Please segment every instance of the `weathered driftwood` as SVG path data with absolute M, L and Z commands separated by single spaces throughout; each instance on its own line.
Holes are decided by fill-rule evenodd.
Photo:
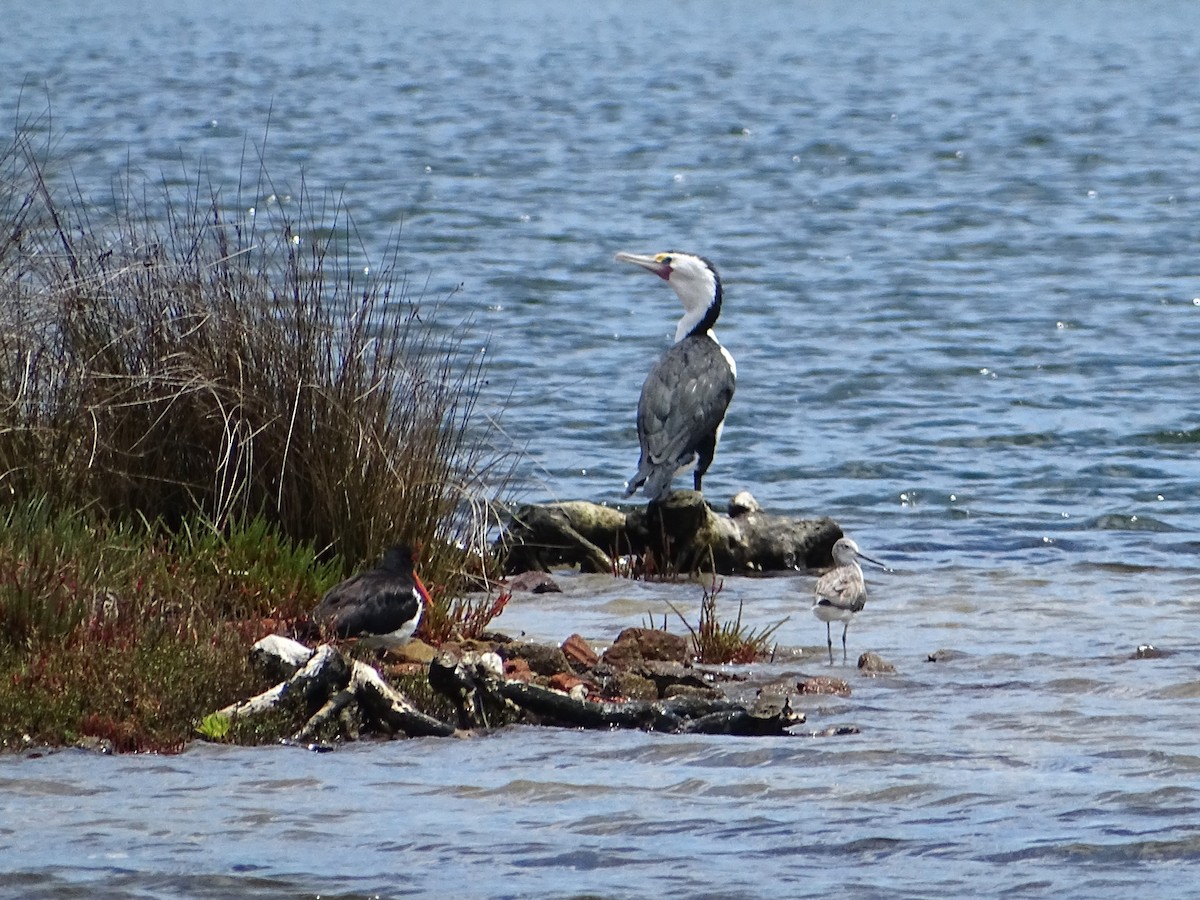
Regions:
M 306 742 L 315 738 L 323 729 L 334 721 L 339 720 L 343 730 L 352 737 L 357 738 L 357 729 L 350 714 L 356 699 L 355 692 L 347 688 L 343 688 L 330 696 L 318 711 L 311 716 L 303 727 L 291 737 L 294 742 Z
M 492 727 L 485 706 L 485 691 L 481 689 L 480 681 L 485 686 L 493 680 L 503 679 L 503 662 L 497 653 L 466 653 L 459 657 L 444 650 L 431 661 L 428 676 L 431 687 L 451 700 L 457 711 L 459 729 L 468 730 Z M 502 700 L 497 704 L 512 718 L 519 713 L 519 708 Z M 493 691 L 491 699 L 495 704 L 497 699 Z
M 726 513 L 715 512 L 697 491 L 679 490 L 645 506 L 623 510 L 584 501 L 526 505 L 516 509 L 496 544 L 497 556 L 509 574 L 530 570 L 547 571 L 551 566 L 575 565 L 585 572 L 617 572 L 616 557 L 630 555 L 642 559 L 651 557 L 661 570 L 671 568 L 684 572 L 710 569 L 722 574 L 820 568 L 831 564 L 831 548 L 843 532 L 831 518 L 795 519 L 763 512 L 751 496 L 744 491 L 732 500 Z
M 305 664 L 288 677 L 270 689 L 247 700 L 232 704 L 218 711 L 219 715 L 233 718 L 257 715 L 275 709 L 299 694 L 311 702 L 314 697 L 330 694 L 346 685 L 349 680 L 349 668 L 345 659 L 339 651 L 330 645 L 324 645 L 314 650 L 276 634 L 255 644 L 251 651 L 251 657 L 268 671 L 283 671 L 303 653 L 308 656 Z
M 429 686 L 450 699 L 456 706 L 459 730 L 488 729 L 507 722 L 523 721 L 552 726 L 594 729 L 635 729 L 658 732 L 745 735 L 780 735 L 805 720 L 784 697 L 748 708 L 724 698 L 686 695 L 651 701 L 604 702 L 588 699 L 582 685 L 569 693 L 505 677 L 503 659 L 493 651 L 473 651 L 458 655 L 444 650 L 433 659 L 428 670 Z M 450 736 L 457 727 L 421 712 L 407 697 L 387 684 L 376 669 L 360 661 L 348 660 L 336 647 L 326 644 L 312 650 L 286 638 L 273 636 L 255 644 L 251 657 L 267 671 L 292 673 L 270 690 L 218 712 L 231 718 L 261 714 L 301 698 L 310 717 L 291 739 L 307 743 L 336 723 L 343 736 L 357 737 L 359 723 L 373 731 L 411 736 Z
M 658 732 L 745 735 L 783 735 L 789 727 L 805 722 L 804 715 L 793 711 L 786 700 L 769 708 L 749 709 L 728 700 L 687 696 L 655 701 L 598 702 L 529 683 L 507 679 L 465 657 L 461 660 L 443 652 L 431 663 L 430 683 L 454 699 L 459 709 L 460 723 L 465 728 L 486 727 L 485 700 L 495 705 L 521 711 L 541 725 L 591 729 L 635 729 Z
M 313 650 L 300 643 L 278 635 L 272 635 L 256 643 L 251 650 L 251 660 L 264 671 L 275 676 L 286 674 L 285 679 L 270 689 L 250 699 L 226 707 L 217 713 L 232 718 L 258 715 L 274 709 L 300 695 L 309 709 L 316 710 L 292 739 L 299 741 L 308 740 L 320 731 L 325 725 L 346 714 L 351 706 L 357 704 L 367 722 L 391 733 L 402 733 L 410 736 L 447 735 L 454 733 L 453 727 L 421 712 L 405 696 L 388 685 L 374 668 L 358 661 L 348 660 L 335 646 L 324 644 Z M 303 659 L 303 666 L 293 669 Z
M 309 662 L 315 651 L 304 644 L 281 635 L 268 635 L 253 645 L 250 652 L 250 660 L 253 665 L 269 677 L 282 681 L 287 679 Z
M 393 733 L 402 733 L 411 737 L 426 736 L 448 736 L 454 733 L 454 727 L 420 711 L 401 693 L 390 687 L 374 668 L 355 661 L 350 685 L 365 713 L 388 728 Z

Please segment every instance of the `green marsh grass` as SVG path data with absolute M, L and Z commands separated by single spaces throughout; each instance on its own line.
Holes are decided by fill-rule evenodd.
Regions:
M 479 405 L 484 368 L 468 322 L 445 324 L 449 297 L 435 303 L 412 293 L 394 239 L 377 265 L 369 265 L 353 223 L 338 199 L 313 195 L 303 182 L 289 195 L 262 168 L 227 190 L 198 171 L 181 187 L 122 179 L 101 205 L 88 198 L 31 139 L 37 128 L 18 128 L 11 144 L 0 152 L 0 529 L 0 741 L 67 741 L 84 732 L 109 738 L 121 749 L 169 748 L 186 739 L 204 716 L 255 687 L 244 656 L 267 623 L 277 625 L 310 610 L 324 589 L 401 539 L 421 547 L 421 572 L 441 613 L 476 627 L 496 600 L 463 601 L 465 587 L 493 582 L 487 539 L 515 458 Z
M 92 515 L 51 512 L 44 501 L 12 507 L 0 517 L 0 660 L 0 746 L 14 748 L 29 743 L 67 744 L 86 738 L 108 739 L 117 750 L 172 750 L 181 747 L 205 714 L 266 687 L 248 665 L 249 644 L 285 623 L 300 619 L 341 572 L 337 563 L 318 563 L 310 550 L 293 544 L 255 523 L 220 540 L 191 529 L 169 531 L 161 526 L 117 522 Z M 251 536 L 264 551 L 248 566 L 244 545 Z

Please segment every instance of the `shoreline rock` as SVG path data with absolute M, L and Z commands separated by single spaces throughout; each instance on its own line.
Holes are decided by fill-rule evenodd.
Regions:
M 578 566 L 581 572 L 677 572 L 714 571 L 720 574 L 742 574 L 828 567 L 832 562 L 831 547 L 842 535 L 842 529 L 831 518 L 797 519 L 767 513 L 744 491 L 734 497 L 725 513 L 716 512 L 698 491 L 678 490 L 644 506 L 624 509 L 583 501 L 524 505 L 514 510 L 493 548 L 505 573 L 548 572 L 552 567 Z

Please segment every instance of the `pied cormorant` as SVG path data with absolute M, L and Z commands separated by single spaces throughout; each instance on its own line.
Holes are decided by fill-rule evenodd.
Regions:
M 312 620 L 333 636 L 341 638 L 358 638 L 360 645 L 370 648 L 389 649 L 401 646 L 409 641 L 420 622 L 423 612 L 430 600 L 428 592 L 415 571 L 413 553 L 407 545 L 395 545 L 387 551 L 378 566 L 350 577 L 329 589 L 311 616 Z
M 846 658 L 846 635 L 851 618 L 864 608 L 867 597 L 864 575 L 858 562 L 860 558 L 885 569 L 884 565 L 862 553 L 851 538 L 842 537 L 833 544 L 832 552 L 835 568 L 826 573 L 817 581 L 812 609 L 815 616 L 827 624 L 827 639 L 830 665 L 833 661 L 830 622 L 839 621 L 844 623 L 842 639 L 844 662 Z
M 658 500 L 668 491 L 674 475 L 694 466 L 694 489 L 700 491 L 702 478 L 712 461 L 736 383 L 736 364 L 712 332 L 722 307 L 722 284 L 714 264 L 699 256 L 674 251 L 645 256 L 621 252 L 615 259 L 634 264 L 658 275 L 674 289 L 685 310 L 678 324 L 674 342 L 650 371 L 642 387 L 636 418 L 641 451 L 637 473 L 627 483 L 626 497 L 641 487 L 648 500 Z

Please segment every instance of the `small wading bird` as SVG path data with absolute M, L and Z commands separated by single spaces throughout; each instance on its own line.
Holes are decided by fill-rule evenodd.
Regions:
M 712 331 L 722 308 L 722 287 L 718 272 L 710 262 L 698 256 L 670 251 L 649 256 L 620 252 L 615 260 L 632 263 L 659 276 L 673 288 L 685 309 L 676 329 L 675 342 L 651 369 L 643 385 L 637 410 L 637 427 L 641 451 L 637 473 L 627 483 L 626 497 L 642 486 L 644 495 L 651 501 L 660 499 L 669 489 L 673 476 L 694 466 L 693 488 L 700 492 L 702 478 L 713 459 L 736 383 L 736 365 L 730 353 L 719 343 Z
M 358 638 L 361 646 L 374 649 L 392 649 L 408 643 L 419 624 L 424 610 L 429 601 L 429 594 L 414 569 L 413 553 L 407 545 L 396 545 L 387 550 L 378 566 L 351 577 L 330 588 L 312 614 L 312 620 L 328 633 L 340 638 Z
M 846 659 L 846 635 L 850 619 L 864 608 L 867 594 L 863 572 L 858 562 L 860 558 L 889 571 L 883 564 L 861 553 L 856 543 L 849 538 L 843 537 L 835 542 L 831 552 L 836 567 L 819 578 L 815 588 L 815 598 L 812 610 L 815 616 L 827 624 L 827 640 L 830 664 L 833 664 L 832 642 L 830 622 L 839 621 L 844 623 L 842 639 L 844 663 Z

